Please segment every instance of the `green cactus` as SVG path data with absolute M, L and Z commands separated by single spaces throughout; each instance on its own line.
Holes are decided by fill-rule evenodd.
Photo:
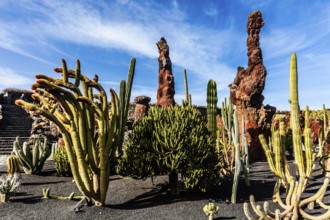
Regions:
M 234 146 L 235 164 L 235 169 L 233 182 L 231 198 L 231 203 L 235 204 L 236 203 L 236 199 L 238 183 L 239 176 L 242 170 L 244 171 L 245 178 L 245 182 L 247 186 L 250 186 L 249 177 L 249 169 L 248 167 L 249 163 L 248 156 L 247 145 L 245 137 L 245 124 L 244 115 L 242 118 L 242 129 L 241 134 L 242 138 L 242 142 L 243 146 L 241 151 L 240 148 L 240 140 L 239 127 L 237 111 L 235 109 L 233 116 L 234 126 L 231 132 Z
M 136 60 L 132 59 L 129 66 L 127 82 L 123 80 L 120 82 L 119 97 L 119 104 L 120 112 L 119 110 L 120 123 L 119 127 L 120 131 L 119 130 L 120 137 L 118 140 L 118 152 L 121 157 L 122 153 L 123 155 L 122 144 L 123 146 L 124 136 L 126 129 L 127 118 L 128 112 L 130 99 L 133 82 L 134 75 L 135 71 L 135 66 Z
M 217 107 L 218 98 L 217 97 L 217 91 L 216 82 L 213 80 L 209 80 L 207 87 L 207 125 L 208 129 L 211 133 L 215 133 L 217 129 L 216 121 Z
M 184 69 L 184 79 L 185 95 L 186 99 L 184 100 L 182 100 L 182 106 L 190 106 L 192 105 L 191 100 L 191 94 L 189 94 L 188 86 L 188 82 L 187 77 L 186 69 Z
M 228 99 L 228 103 L 227 104 L 227 99 L 226 97 L 222 103 L 221 113 L 222 119 L 225 129 L 228 134 L 228 144 L 231 144 L 232 142 L 232 137 L 231 133 L 232 131 L 233 121 L 234 107 L 231 101 L 231 99 Z
M 8 175 L 12 175 L 16 173 L 20 173 L 19 159 L 16 157 L 18 156 L 16 156 L 12 154 L 13 155 L 8 156 L 7 161 L 7 171 Z
M 151 107 L 148 112 L 148 116 L 144 117 L 136 123 L 127 143 L 125 153 L 119 161 L 117 168 L 117 172 L 123 176 L 129 176 L 136 179 L 142 179 L 161 174 L 169 176 L 170 189 L 172 194 L 178 194 L 178 184 L 176 174 L 181 173 L 183 177 L 183 181 L 185 188 L 194 188 L 202 190 L 206 189 L 207 185 L 212 183 L 216 184 L 219 180 L 218 172 L 216 168 L 217 162 L 217 156 L 215 153 L 214 139 L 209 133 L 206 126 L 206 119 L 195 109 L 191 105 L 184 108 L 176 106 L 165 109 L 157 107 Z
M 58 143 L 52 143 L 51 148 L 51 152 L 50 159 L 53 160 L 54 160 L 55 154 L 58 149 Z
M 36 174 L 40 173 L 46 160 L 50 155 L 51 152 L 48 146 L 47 139 L 48 138 L 44 138 L 44 140 L 42 143 L 38 138 L 34 138 L 32 146 L 33 147 L 29 146 L 27 142 L 24 142 L 22 146 L 20 145 L 19 141 L 19 137 L 16 137 L 16 139 L 13 144 L 13 153 L 18 157 L 20 165 L 23 169 L 26 174 Z
M 322 186 L 315 194 L 307 198 L 302 199 L 302 194 L 306 189 L 308 181 L 312 174 L 313 167 L 315 160 L 315 155 L 312 151 L 312 145 L 309 121 L 309 109 L 307 105 L 305 112 L 304 145 L 302 143 L 302 136 L 300 133 L 299 114 L 297 61 L 296 56 L 293 52 L 291 56 L 290 69 L 290 92 L 291 114 L 291 126 L 293 133 L 293 142 L 296 170 L 298 180 L 292 177 L 296 175 L 289 172 L 288 165 L 285 154 L 285 138 L 284 123 L 280 122 L 280 130 L 273 133 L 272 138 L 272 149 L 269 148 L 263 135 L 258 136 L 265 151 L 269 165 L 271 170 L 278 178 L 274 188 L 273 199 L 274 202 L 279 204 L 283 211 L 276 210 L 277 215 L 276 216 L 268 210 L 268 204 L 265 203 L 263 211 L 260 207 L 255 205 L 253 196 L 250 197 L 250 203 L 255 213 L 262 219 L 279 219 L 279 216 L 284 219 L 296 219 L 300 218 L 321 220 L 322 219 L 328 219 L 330 216 L 330 207 L 325 205 L 322 201 L 324 194 L 329 183 L 329 178 L 325 178 Z M 304 211 L 304 209 L 307 205 L 317 203 L 327 211 L 318 216 L 314 216 Z M 253 217 L 248 209 L 248 204 L 244 203 L 244 210 L 245 214 L 249 219 L 253 219 Z M 281 187 L 286 188 L 286 194 L 285 201 L 283 201 L 280 192 Z
M 63 146 L 64 147 L 59 147 L 56 151 L 54 155 L 55 167 L 58 174 L 68 176 L 66 175 L 71 176 L 72 174 L 68 157 L 65 147 Z
M 43 75 L 37 75 L 36 83 L 32 85 L 32 89 L 36 92 L 31 96 L 40 103 L 42 107 L 17 99 L 16 104 L 28 110 L 33 111 L 45 117 L 57 125 L 63 138 L 73 177 L 78 188 L 84 196 L 98 206 L 104 206 L 109 185 L 110 167 L 110 159 L 114 156 L 116 151 L 121 150 L 121 146 L 123 135 L 134 72 L 135 66 L 135 59 L 133 58 L 130 63 L 127 86 L 122 80 L 119 99 L 114 89 L 110 89 L 111 101 L 111 114 L 109 114 L 109 105 L 107 95 L 104 89 L 98 82 L 98 76 L 91 80 L 81 72 L 79 59 L 76 63 L 76 70 L 67 69 L 66 61 L 62 59 L 62 68 L 55 68 L 55 72 L 62 74 L 62 78 L 53 78 Z
M 214 216 L 218 213 L 219 209 L 219 207 L 217 206 L 215 206 L 215 204 L 211 202 L 210 202 L 204 206 L 203 209 L 204 213 L 207 215 L 209 220 L 213 220 Z

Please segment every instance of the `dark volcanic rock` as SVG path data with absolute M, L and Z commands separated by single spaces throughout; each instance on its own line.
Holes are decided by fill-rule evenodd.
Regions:
M 248 53 L 247 51 L 248 61 L 248 66 L 246 70 L 242 67 L 238 67 L 237 74 L 233 83 L 229 85 L 230 89 L 230 97 L 232 101 L 236 106 L 239 118 L 245 115 L 246 136 L 248 144 L 251 161 L 263 160 L 265 158 L 263 150 L 257 136 L 262 133 L 264 134 L 267 140 L 270 134 L 271 122 L 272 116 L 275 114 L 276 108 L 268 105 L 264 107 L 263 103 L 264 97 L 262 93 L 264 89 L 267 72 L 263 64 L 262 51 L 259 42 L 259 36 L 260 30 L 264 25 L 261 12 L 257 11 L 250 14 L 248 18 L 247 30 L 248 36 L 247 41 Z

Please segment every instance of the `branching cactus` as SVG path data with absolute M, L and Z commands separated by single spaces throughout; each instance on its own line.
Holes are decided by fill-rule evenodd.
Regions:
M 51 152 L 48 146 L 47 139 L 46 137 L 42 143 L 38 138 L 35 138 L 33 142 L 32 147 L 26 142 L 24 142 L 21 146 L 19 142 L 19 137 L 17 137 L 13 145 L 13 150 L 14 154 L 18 157 L 20 165 L 23 169 L 26 174 L 37 174 L 41 172 L 44 164 L 46 160 L 50 155 Z
M 217 97 L 217 91 L 216 82 L 213 80 L 209 80 L 207 87 L 207 125 L 208 129 L 211 133 L 215 133 L 217 129 L 216 121 L 217 107 L 218 98 Z
M 250 202 L 253 209 L 260 219 L 298 219 L 302 218 L 307 219 L 313 219 L 318 220 L 330 218 L 330 207 L 326 205 L 322 202 L 323 197 L 329 184 L 329 178 L 325 178 L 323 184 L 315 194 L 307 198 L 302 198 L 302 195 L 307 186 L 308 179 L 311 177 L 313 165 L 315 160 L 315 155 L 312 150 L 311 132 L 309 126 L 309 110 L 306 106 L 305 114 L 304 145 L 302 142 L 302 135 L 300 134 L 299 113 L 298 90 L 298 77 L 296 56 L 293 52 L 291 56 L 290 69 L 290 93 L 291 115 L 291 126 L 293 133 L 293 140 L 295 163 L 296 167 L 297 179 L 293 177 L 296 174 L 290 174 L 285 156 L 284 135 L 284 125 L 280 123 L 280 131 L 274 131 L 272 139 L 273 146 L 271 151 L 265 139 L 262 135 L 259 137 L 266 154 L 271 171 L 278 177 L 274 190 L 273 197 L 273 201 L 279 205 L 284 210 L 282 211 L 278 210 L 274 213 L 268 210 L 268 203 L 264 203 L 264 209 L 262 210 L 260 206 L 255 204 L 254 197 L 250 196 Z M 327 211 L 317 216 L 308 213 L 304 210 L 308 205 L 317 203 Z M 248 219 L 255 219 L 250 212 L 248 208 L 248 204 L 244 202 L 244 211 Z M 286 188 L 286 195 L 285 200 L 281 200 L 280 191 L 281 187 Z M 326 168 L 324 171 L 329 172 Z M 328 156 L 325 160 L 329 160 Z
M 114 90 L 110 88 L 111 102 L 111 114 L 109 114 L 109 105 L 107 95 L 103 87 L 99 84 L 97 74 L 92 81 L 86 76 L 81 73 L 80 64 L 78 59 L 76 63 L 76 70 L 68 69 L 65 60 L 62 60 L 62 68 L 56 68 L 55 72 L 63 74 L 61 78 L 53 78 L 43 75 L 37 75 L 36 83 L 31 86 L 35 93 L 32 97 L 37 101 L 41 103 L 41 108 L 37 105 L 20 100 L 15 101 L 17 105 L 44 116 L 57 125 L 63 138 L 73 176 L 79 190 L 88 200 L 92 200 L 95 205 L 101 206 L 105 205 L 106 197 L 109 185 L 110 165 L 110 158 L 114 158 L 116 150 L 121 149 L 121 145 L 129 101 L 135 66 L 135 59 L 132 59 L 130 65 L 127 85 L 125 81 L 120 82 L 120 94 L 119 98 Z

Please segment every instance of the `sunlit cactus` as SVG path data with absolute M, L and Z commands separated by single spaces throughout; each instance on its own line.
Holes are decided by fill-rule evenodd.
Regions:
M 62 78 L 53 78 L 43 75 L 37 75 L 36 83 L 31 86 L 35 93 L 32 97 L 41 104 L 41 106 L 23 101 L 17 99 L 16 104 L 28 110 L 33 111 L 45 117 L 57 125 L 63 138 L 71 169 L 75 182 L 79 190 L 88 200 L 92 200 L 95 205 L 104 206 L 109 185 L 110 167 L 110 159 L 114 157 L 117 150 L 121 150 L 122 139 L 126 121 L 127 112 L 135 66 L 135 59 L 133 58 L 130 64 L 127 85 L 125 81 L 120 82 L 120 94 L 119 98 L 114 90 L 110 88 L 111 102 L 111 113 L 109 113 L 109 105 L 107 95 L 103 87 L 99 84 L 97 74 L 92 81 L 86 76 L 81 73 L 80 64 L 78 59 L 76 63 L 76 70 L 68 69 L 65 60 L 62 60 L 62 68 L 55 68 L 55 72 L 62 74 Z

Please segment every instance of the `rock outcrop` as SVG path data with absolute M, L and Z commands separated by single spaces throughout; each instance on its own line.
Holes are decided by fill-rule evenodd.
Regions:
M 150 100 L 151 102 L 151 98 L 147 96 L 137 96 L 134 100 L 135 107 L 134 116 L 134 122 L 138 121 L 138 120 L 146 115 L 148 110 L 150 106 L 149 105 Z
M 275 107 L 267 106 L 263 105 L 264 96 L 262 94 L 264 89 L 267 72 L 263 64 L 262 51 L 259 42 L 259 36 L 260 30 L 264 25 L 261 12 L 257 11 L 250 14 L 248 18 L 247 30 L 248 36 L 247 41 L 248 53 L 247 51 L 248 61 L 248 66 L 246 70 L 242 67 L 238 67 L 237 74 L 233 83 L 229 85 L 230 89 L 230 97 L 232 102 L 236 107 L 240 119 L 242 115 L 245 115 L 246 136 L 249 148 L 249 152 L 251 161 L 257 161 L 265 159 L 264 153 L 258 138 L 258 134 L 264 134 L 267 140 L 270 135 L 271 120 L 276 111 Z
M 169 56 L 169 47 L 164 37 L 162 37 L 159 42 L 156 43 L 156 44 L 158 48 L 159 56 L 158 60 L 159 64 L 158 86 L 157 95 L 157 99 L 156 106 L 160 106 L 164 108 L 175 105 L 174 94 L 175 96 L 174 82 L 174 78 L 172 72 L 172 67 L 171 60 Z

